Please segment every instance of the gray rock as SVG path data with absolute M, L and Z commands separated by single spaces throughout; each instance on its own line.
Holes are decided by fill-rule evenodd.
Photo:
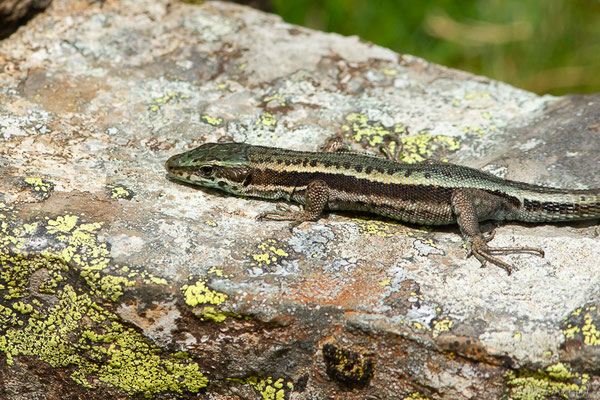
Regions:
M 495 81 L 439 66 L 349 37 L 323 33 L 283 23 L 280 18 L 237 5 L 212 1 L 198 6 L 169 1 L 85 3 L 63 0 L 0 44 L 0 263 L 0 397 L 10 399 L 114 398 L 299 399 L 343 398 L 347 399 L 598 398 L 600 253 L 595 222 L 540 226 L 507 224 L 497 229 L 494 246 L 521 244 L 546 248 L 546 259 L 523 255 L 505 258 L 520 270 L 509 276 L 498 267 L 483 268 L 466 254 L 457 227 L 426 229 L 368 216 L 333 214 L 290 231 L 286 223 L 254 219 L 275 204 L 180 185 L 166 179 L 163 163 L 170 155 L 221 139 L 315 151 L 330 135 L 342 134 L 355 150 L 373 153 L 386 134 L 401 133 L 409 162 L 433 157 L 481 168 L 512 179 L 575 188 L 600 187 L 600 100 L 598 96 L 541 97 Z

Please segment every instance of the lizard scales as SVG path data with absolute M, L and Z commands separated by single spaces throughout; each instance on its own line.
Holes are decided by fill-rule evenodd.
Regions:
M 576 190 L 554 188 L 503 179 L 476 169 L 442 162 L 402 163 L 364 154 L 345 152 L 305 152 L 237 143 L 207 143 L 197 148 L 170 158 L 164 166 L 172 177 L 192 184 L 217 188 L 233 194 L 271 199 L 283 199 L 304 205 L 304 213 L 278 212 L 265 213 L 269 219 L 301 221 L 318 219 L 323 209 L 366 211 L 407 222 L 426 225 L 440 225 L 458 223 L 463 234 L 471 244 L 474 255 L 482 262 L 489 261 L 510 271 L 510 266 L 487 253 L 534 252 L 544 254 L 541 250 L 533 248 L 489 248 L 479 229 L 479 220 L 514 220 L 526 222 L 559 222 L 600 218 L 600 189 Z

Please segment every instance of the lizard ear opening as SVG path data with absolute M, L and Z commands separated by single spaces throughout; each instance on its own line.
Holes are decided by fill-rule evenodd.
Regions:
M 206 178 L 212 176 L 214 168 L 215 167 L 209 166 L 204 166 L 200 168 L 199 171 L 202 176 Z

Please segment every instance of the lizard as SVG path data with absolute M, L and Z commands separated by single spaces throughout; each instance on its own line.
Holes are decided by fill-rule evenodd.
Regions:
M 260 214 L 259 218 L 292 222 L 291 228 L 305 221 L 314 221 L 319 219 L 324 210 L 342 210 L 365 211 L 405 222 L 423 225 L 438 225 L 457 224 L 473 255 L 483 265 L 490 263 L 502 268 L 510 275 L 515 268 L 496 255 L 518 253 L 531 253 L 544 257 L 544 250 L 533 247 L 492 247 L 487 244 L 494 236 L 493 232 L 486 236 L 481 231 L 480 222 L 488 220 L 540 223 L 600 219 L 600 189 L 564 189 L 537 185 L 505 179 L 477 169 L 445 162 L 428 161 L 417 163 L 402 163 L 390 157 L 384 158 L 360 153 L 335 151 L 317 152 L 298 151 L 239 143 L 206 143 L 196 148 L 169 158 L 164 165 L 170 178 L 193 185 L 218 189 L 236 195 L 275 200 L 282 199 L 302 205 L 300 212 L 279 204 L 276 210 Z

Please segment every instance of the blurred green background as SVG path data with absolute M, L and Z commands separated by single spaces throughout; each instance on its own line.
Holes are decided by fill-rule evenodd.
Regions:
M 539 94 L 600 93 L 600 0 L 416 0 L 262 0 L 254 3 L 260 8 L 279 14 L 288 22 L 320 30 L 348 35 L 357 35 L 364 39 L 398 52 L 416 55 L 433 62 L 490 77 Z

